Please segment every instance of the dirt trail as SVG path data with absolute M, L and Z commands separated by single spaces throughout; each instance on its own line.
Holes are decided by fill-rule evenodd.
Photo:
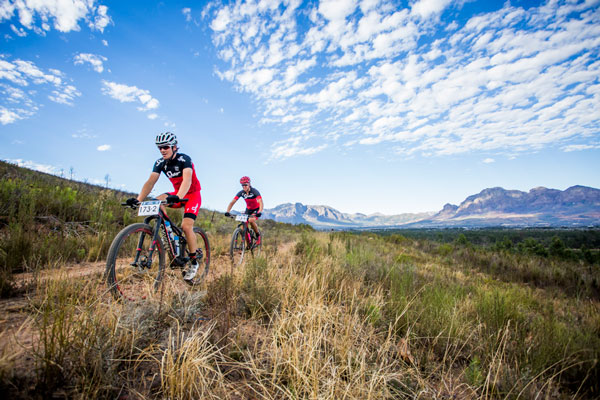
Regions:
M 31 349 L 34 340 L 32 336 L 31 327 L 32 320 L 29 308 L 30 302 L 30 295 L 39 283 L 54 279 L 73 279 L 82 278 L 87 276 L 100 278 L 106 269 L 106 260 L 97 262 L 73 263 L 57 269 L 45 270 L 35 273 L 27 272 L 13 275 L 18 295 L 7 299 L 0 299 L 0 357 L 6 349 L 10 349 L 17 356 Z M 226 254 L 212 257 L 206 282 L 210 282 L 222 275 L 231 271 L 232 265 L 230 259 Z M 294 243 L 288 242 L 279 245 L 277 252 L 281 254 L 288 252 L 292 249 Z M 180 279 L 178 274 L 167 274 L 164 279 Z M 176 286 L 185 290 L 187 285 L 183 284 Z

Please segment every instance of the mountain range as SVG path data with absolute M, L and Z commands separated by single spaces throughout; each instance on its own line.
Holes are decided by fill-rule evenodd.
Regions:
M 516 227 L 542 227 L 546 226 L 583 227 L 600 225 L 600 189 L 582 186 L 573 186 L 563 191 L 542 187 L 538 187 L 526 192 L 515 190 L 508 190 L 498 187 L 484 189 L 480 193 L 467 197 L 460 205 L 446 204 L 439 212 L 408 213 L 393 215 L 385 215 L 378 213 L 368 215 L 360 213 L 350 214 L 341 212 L 331 207 L 323 205 L 304 205 L 300 203 L 288 203 L 264 210 L 263 216 L 276 221 L 296 224 L 303 223 L 308 224 L 318 229 L 357 229 L 400 228 L 487 227 L 497 226 Z

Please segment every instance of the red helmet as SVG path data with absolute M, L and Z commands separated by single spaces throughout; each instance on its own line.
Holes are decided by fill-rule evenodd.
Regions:
M 250 184 L 250 178 L 246 176 L 243 176 L 240 180 L 240 184 Z

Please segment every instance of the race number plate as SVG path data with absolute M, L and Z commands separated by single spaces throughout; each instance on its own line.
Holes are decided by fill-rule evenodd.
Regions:
M 159 212 L 159 208 L 161 203 L 158 199 L 154 201 L 146 201 L 141 203 L 138 210 L 138 216 L 142 216 L 157 215 Z
M 240 214 L 236 216 L 236 221 L 246 222 L 248 219 L 248 215 L 246 214 Z

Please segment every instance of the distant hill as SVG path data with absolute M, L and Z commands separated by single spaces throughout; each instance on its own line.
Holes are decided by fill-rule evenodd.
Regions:
M 432 217 L 412 224 L 413 228 L 420 226 L 426 227 L 437 226 L 445 227 L 454 226 L 476 227 L 493 226 L 563 226 L 570 227 L 600 225 L 600 189 L 582 186 L 573 186 L 563 191 L 542 187 L 538 187 L 526 192 L 515 190 L 508 190 L 498 187 L 485 189 L 478 194 L 467 197 L 460 205 L 446 204 L 443 209 Z
M 379 213 L 367 215 L 359 213 L 351 214 L 341 212 L 331 207 L 322 205 L 304 205 L 300 203 L 284 203 L 273 208 L 264 210 L 263 217 L 273 219 L 279 222 L 284 222 L 296 224 L 302 223 L 312 225 L 313 227 L 322 229 L 326 228 L 345 229 L 371 227 L 384 227 L 401 225 L 422 220 L 433 216 L 435 212 L 429 212 L 412 214 L 410 213 L 388 216 Z
M 600 225 L 600 189 L 582 186 L 573 186 L 563 191 L 541 187 L 534 188 L 527 192 L 508 190 L 499 187 L 484 189 L 479 193 L 468 197 L 459 205 L 446 204 L 440 212 L 410 213 L 388 216 L 380 214 L 347 214 L 330 207 L 321 205 L 316 206 L 286 203 L 265 211 L 264 216 L 280 222 L 309 224 L 316 228 L 324 229 L 329 228 L 342 229 L 379 228 L 476 227 L 503 226 L 532 227 L 554 226 L 579 227 Z

